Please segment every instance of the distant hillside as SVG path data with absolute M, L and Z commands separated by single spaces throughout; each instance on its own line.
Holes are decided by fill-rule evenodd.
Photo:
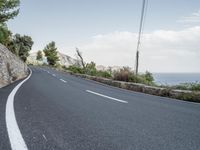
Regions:
M 97 65 L 96 68 L 97 70 L 101 70 L 106 71 L 106 70 L 117 71 L 123 68 L 122 66 L 108 66 L 108 67 L 101 65 Z
M 80 66 L 80 64 L 81 64 L 79 60 L 73 58 L 65 54 L 58 52 L 58 56 L 60 61 L 59 60 L 60 65 L 63 65 L 67 67 L 71 65 L 76 65 Z M 34 53 L 31 53 L 29 57 L 27 58 L 27 62 L 33 64 L 40 64 L 47 63 L 47 59 L 43 53 L 43 59 L 42 61 L 38 61 L 36 60 L 37 54 L 37 52 Z
M 71 65 L 74 65 L 81 66 L 81 62 L 80 61 L 69 56 L 65 54 L 58 52 L 58 56 L 60 61 L 59 60 L 60 65 L 63 65 L 67 67 Z M 46 63 L 47 65 L 47 60 L 43 52 L 43 59 L 42 61 L 38 61 L 36 60 L 37 54 L 37 52 L 34 53 L 31 53 L 29 57 L 27 58 L 27 62 L 31 64 L 41 64 Z M 124 67 L 120 66 L 111 66 L 107 67 L 102 65 L 98 65 L 96 66 L 97 70 L 104 70 L 102 71 L 109 70 L 116 71 Z

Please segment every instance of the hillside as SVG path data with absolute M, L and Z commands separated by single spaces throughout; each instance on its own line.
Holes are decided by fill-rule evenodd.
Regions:
M 59 60 L 60 65 L 63 65 L 67 67 L 71 65 L 80 65 L 80 61 L 69 56 L 65 54 L 58 52 L 58 56 L 60 61 Z M 47 63 L 47 59 L 43 53 L 43 59 L 42 61 L 38 61 L 36 60 L 37 54 L 37 52 L 34 53 L 31 53 L 29 57 L 27 58 L 27 62 L 30 64 L 40 64 Z

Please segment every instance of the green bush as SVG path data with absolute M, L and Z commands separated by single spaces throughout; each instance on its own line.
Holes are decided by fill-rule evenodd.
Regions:
M 97 74 L 96 75 L 100 77 L 109 78 L 111 78 L 111 74 L 107 71 L 97 71 Z
M 86 74 L 93 76 L 96 76 L 97 75 L 96 64 L 93 62 L 89 63 L 87 63 L 85 68 Z
M 84 69 L 81 68 L 74 65 L 72 65 L 66 68 L 65 66 L 65 69 L 70 71 L 74 73 L 84 74 L 85 73 Z
M 195 82 L 193 83 L 184 83 L 177 85 L 171 87 L 174 89 L 187 90 L 196 91 L 200 91 L 200 82 Z
M 116 71 L 115 70 L 113 79 L 116 80 L 128 82 L 141 83 L 143 84 L 154 85 L 154 81 L 153 83 L 154 80 L 153 75 L 149 72 L 148 71 L 144 74 L 141 74 L 137 75 L 132 71 L 131 70 L 129 67 L 124 67 L 118 71 Z
M 68 70 L 74 73 L 85 74 L 93 76 L 95 76 L 107 78 L 111 78 L 111 74 L 107 71 L 100 71 L 96 70 L 96 68 L 95 63 L 91 62 L 92 63 L 86 64 L 86 67 L 85 68 L 81 68 L 75 65 L 72 65 L 68 67 L 64 66 L 61 67 L 65 70 Z

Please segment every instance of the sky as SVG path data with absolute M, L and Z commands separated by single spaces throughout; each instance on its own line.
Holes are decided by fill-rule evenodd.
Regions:
M 79 48 L 87 62 L 94 61 L 97 65 L 112 66 L 129 66 L 134 68 L 135 64 L 135 57 L 141 9 L 142 5 L 142 0 L 41 0 L 21 0 L 20 13 L 16 18 L 8 22 L 9 29 L 14 33 L 29 35 L 33 38 L 34 44 L 33 48 L 31 52 L 35 52 L 43 49 L 50 41 L 55 41 L 59 51 L 70 56 L 75 57 L 75 47 Z M 148 4 L 140 50 L 139 71 L 143 72 L 147 70 L 151 72 L 200 72 L 200 0 L 148 0 Z

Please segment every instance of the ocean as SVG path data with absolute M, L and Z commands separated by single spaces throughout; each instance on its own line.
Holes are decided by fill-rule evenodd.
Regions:
M 155 83 L 159 84 L 170 85 L 176 85 L 182 83 L 200 82 L 200 73 L 153 73 L 153 76 L 155 80 Z

